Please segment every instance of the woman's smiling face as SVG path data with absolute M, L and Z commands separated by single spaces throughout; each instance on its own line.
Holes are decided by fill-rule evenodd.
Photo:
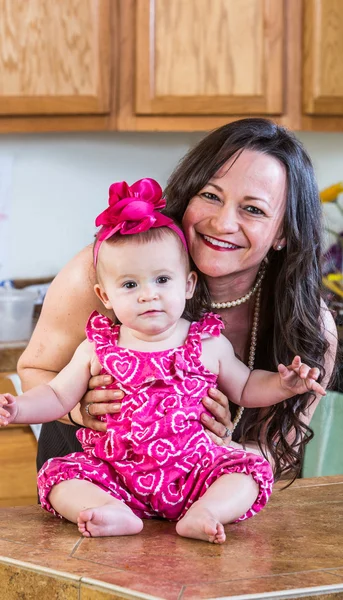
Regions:
M 188 243 L 190 253 L 195 263 L 201 272 L 211 277 L 223 277 L 243 271 L 250 270 L 255 272 L 271 247 L 280 244 L 285 245 L 286 240 L 282 238 L 282 228 L 286 202 L 286 192 L 287 184 L 285 168 L 282 163 L 270 155 L 251 150 L 244 150 L 227 161 L 209 182 L 191 200 L 185 212 L 182 224 Z

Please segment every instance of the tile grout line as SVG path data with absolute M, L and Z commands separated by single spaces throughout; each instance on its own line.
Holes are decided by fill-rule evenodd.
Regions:
M 72 549 L 68 556 L 71 558 L 74 557 L 74 554 L 80 546 L 84 538 L 81 536 L 79 540 L 76 543 Z
M 182 585 L 181 588 L 180 592 L 178 596 L 177 600 L 182 600 L 183 595 L 187 587 L 187 585 Z

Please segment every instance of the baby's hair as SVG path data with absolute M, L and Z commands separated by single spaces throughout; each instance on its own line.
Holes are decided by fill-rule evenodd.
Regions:
M 192 260 L 179 236 L 172 228 L 164 227 L 153 228 L 136 234 L 129 234 L 123 235 L 117 232 L 101 244 L 118 245 L 134 242 L 140 244 L 146 244 L 152 241 L 158 241 L 162 240 L 167 236 L 172 236 L 178 241 L 178 245 L 184 262 L 184 267 L 189 271 L 196 271 L 198 278 L 196 288 L 193 297 L 186 301 L 185 310 L 182 317 L 190 321 L 195 321 L 200 319 L 204 313 L 210 311 L 210 298 L 206 283 L 202 275 L 195 266 Z M 97 279 L 101 281 L 101 253 L 99 253 L 96 268 Z M 93 254 L 96 241 L 96 238 L 93 248 Z M 179 223 L 174 223 L 179 227 Z

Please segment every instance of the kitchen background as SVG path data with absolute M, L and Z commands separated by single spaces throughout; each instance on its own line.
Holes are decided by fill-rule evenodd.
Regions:
M 201 133 L 115 133 L 78 133 L 0 136 L 0 177 L 2 163 L 5 169 L 11 164 L 9 195 L 9 239 L 6 262 L 0 268 L 0 279 L 11 278 L 36 278 L 54 275 L 79 250 L 92 241 L 95 229 L 94 218 L 106 206 L 108 187 L 114 181 L 125 179 L 130 183 L 142 177 L 149 176 L 156 178 L 163 186 L 176 163 L 192 145 L 201 137 Z M 320 189 L 343 179 L 343 133 L 298 132 L 298 136 L 305 145 L 314 162 Z M 328 224 L 336 230 L 343 229 L 343 220 L 334 204 L 323 205 Z
M 255 115 L 269 117 L 295 131 L 313 158 L 320 190 L 343 180 L 343 2 L 335 0 L 109 0 L 29 0 L 0 0 L 0 279 L 34 279 L 54 276 L 77 251 L 93 240 L 95 215 L 104 208 L 110 183 L 123 179 L 131 183 L 144 175 L 156 178 L 163 186 L 181 156 L 207 131 L 235 119 Z M 36 442 L 29 427 L 14 426 L 0 432 L 0 452 L 6 456 L 1 473 L 0 505 L 32 504 L 36 501 L 35 466 Z M 304 476 L 342 473 L 342 433 L 343 411 L 342 394 L 332 391 L 321 403 L 312 422 L 317 435 L 305 453 Z M 15 381 L 16 362 L 27 342 L 0 343 L 0 369 L 5 387 Z M 336 203 L 343 202 L 343 196 L 331 196 L 323 208 L 328 229 L 343 231 L 343 216 Z M 0 336 L 9 320 L 0 317 Z M 4 307 L 11 312 L 13 303 L 5 299 Z M 336 240 L 333 234 L 327 238 L 327 245 Z

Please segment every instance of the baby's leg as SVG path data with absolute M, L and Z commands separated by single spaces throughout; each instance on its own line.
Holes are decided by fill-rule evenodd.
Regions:
M 253 505 L 258 495 L 259 487 L 251 475 L 247 475 L 240 473 L 233 473 L 223 475 L 212 484 L 201 498 L 195 502 L 181 520 L 176 524 L 176 530 L 179 535 L 220 544 L 224 543 L 226 537 L 224 529 L 224 525 L 234 521 L 247 512 L 249 508 Z
M 122 501 L 116 499 L 93 483 L 83 480 L 74 479 L 64 481 L 53 487 L 49 495 L 49 500 L 54 509 L 67 519 L 77 524 L 80 532 L 83 536 L 90 537 L 128 535 L 139 533 L 143 527 L 143 522 Z

